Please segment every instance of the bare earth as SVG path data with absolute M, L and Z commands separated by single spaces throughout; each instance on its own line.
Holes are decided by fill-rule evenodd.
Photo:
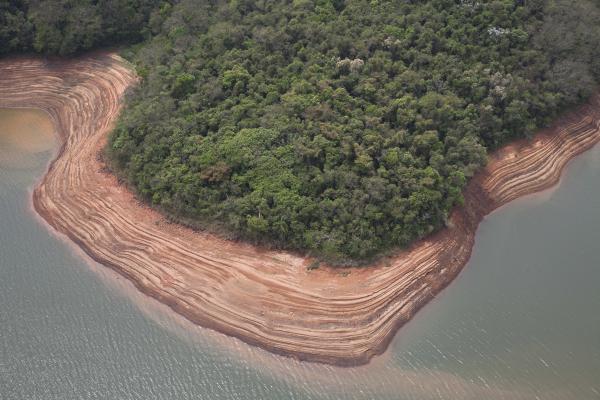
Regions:
M 49 113 L 61 138 L 61 149 L 33 193 L 35 210 L 56 230 L 66 235 L 95 260 L 114 269 L 128 278 L 143 292 L 159 300 L 194 322 L 238 338 L 271 351 L 300 359 L 340 365 L 366 364 L 371 357 L 384 351 L 396 331 L 455 277 L 469 259 L 477 226 L 486 214 L 515 198 L 547 188 L 557 183 L 562 170 L 571 158 L 591 147 L 600 140 L 600 99 L 597 95 L 589 104 L 565 116 L 551 128 L 541 132 L 531 141 L 521 141 L 505 148 L 493 155 L 487 168 L 479 173 L 465 190 L 465 206 L 454 210 L 448 228 L 369 268 L 341 270 L 324 267 L 311 271 L 306 270 L 311 261 L 289 253 L 258 249 L 246 244 L 228 241 L 169 223 L 158 213 L 142 205 L 111 175 L 106 173 L 98 156 L 120 110 L 124 91 L 137 80 L 135 75 L 121 59 L 109 53 L 98 53 L 66 62 L 27 58 L 0 60 L 0 107 L 26 107 L 43 109 Z

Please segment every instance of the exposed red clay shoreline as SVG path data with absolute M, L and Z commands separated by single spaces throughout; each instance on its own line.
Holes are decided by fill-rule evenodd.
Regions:
M 0 60 L 0 107 L 26 107 L 44 109 L 51 117 L 61 139 L 61 145 L 56 157 L 33 193 L 34 208 L 53 228 L 67 236 L 95 260 L 114 269 L 132 281 L 140 291 L 159 300 L 192 321 L 277 353 L 305 360 L 341 365 L 363 364 L 386 349 L 395 332 L 457 275 L 470 257 L 477 226 L 488 213 L 514 199 L 549 187 L 557 183 L 564 167 L 571 158 L 591 147 L 600 140 L 600 99 L 597 95 L 586 105 L 560 119 L 554 126 L 537 134 L 533 140 L 516 142 L 492 155 L 488 166 L 473 179 L 465 190 L 465 206 L 456 208 L 451 215 L 449 227 L 368 268 L 306 270 L 311 261 L 289 253 L 258 249 L 249 245 L 225 240 L 169 223 L 158 213 L 141 204 L 110 174 L 106 173 L 98 155 L 119 113 L 124 92 L 136 79 L 130 68 L 115 55 L 100 53 L 67 61 L 47 61 L 31 58 Z

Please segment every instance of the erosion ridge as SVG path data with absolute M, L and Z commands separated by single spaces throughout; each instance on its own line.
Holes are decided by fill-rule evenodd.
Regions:
M 60 149 L 33 193 L 33 203 L 36 210 L 50 225 L 76 243 L 93 259 L 114 269 L 132 281 L 140 291 L 157 299 L 192 321 L 271 351 L 300 359 L 339 365 L 353 365 L 367 363 L 371 357 L 384 351 L 397 329 L 453 279 L 469 259 L 477 226 L 484 216 L 515 198 L 547 188 L 558 182 L 562 170 L 571 158 L 591 147 L 600 140 L 600 99 L 597 95 L 587 104 L 568 114 L 529 141 L 516 142 L 491 155 L 489 165 L 473 178 L 464 192 L 465 206 L 453 210 L 447 228 L 368 268 L 335 269 L 324 266 L 316 270 L 308 270 L 311 260 L 288 253 L 261 249 L 198 232 L 168 222 L 162 215 L 138 202 L 105 168 L 98 156 L 118 115 L 126 89 L 136 81 L 136 76 L 122 59 L 111 53 L 96 53 L 71 60 L 50 60 L 22 58 L 0 60 L 0 107 L 26 107 L 44 109 L 51 117 L 61 139 Z

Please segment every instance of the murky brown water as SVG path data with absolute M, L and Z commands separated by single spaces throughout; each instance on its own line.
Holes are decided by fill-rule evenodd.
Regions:
M 33 168 L 37 162 L 36 155 L 53 150 L 56 145 L 52 124 L 48 116 L 43 112 L 39 110 L 27 109 L 0 109 L 0 166 L 10 168 L 12 167 Z

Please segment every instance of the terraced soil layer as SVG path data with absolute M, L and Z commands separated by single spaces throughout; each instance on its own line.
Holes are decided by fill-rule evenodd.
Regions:
M 51 116 L 62 143 L 59 152 L 33 193 L 34 208 L 57 231 L 67 236 L 95 260 L 114 269 L 129 279 L 143 292 L 157 299 L 194 322 L 274 352 L 306 360 L 342 365 L 362 364 L 385 349 L 396 331 L 455 277 L 469 259 L 477 226 L 486 214 L 516 198 L 555 185 L 568 161 L 600 140 L 600 98 L 595 96 L 588 104 L 569 114 L 531 140 L 518 142 L 492 155 L 488 167 L 477 175 L 465 190 L 465 206 L 454 209 L 447 228 L 370 267 L 341 270 L 325 267 L 310 271 L 311 260 L 287 253 L 260 249 L 241 243 L 227 241 L 170 223 L 161 215 L 139 203 L 105 168 L 98 156 L 121 108 L 124 91 L 137 80 L 134 74 L 121 58 L 112 54 L 98 53 L 81 58 L 65 61 L 20 58 L 0 61 L 0 107 L 32 107 L 44 110 Z

